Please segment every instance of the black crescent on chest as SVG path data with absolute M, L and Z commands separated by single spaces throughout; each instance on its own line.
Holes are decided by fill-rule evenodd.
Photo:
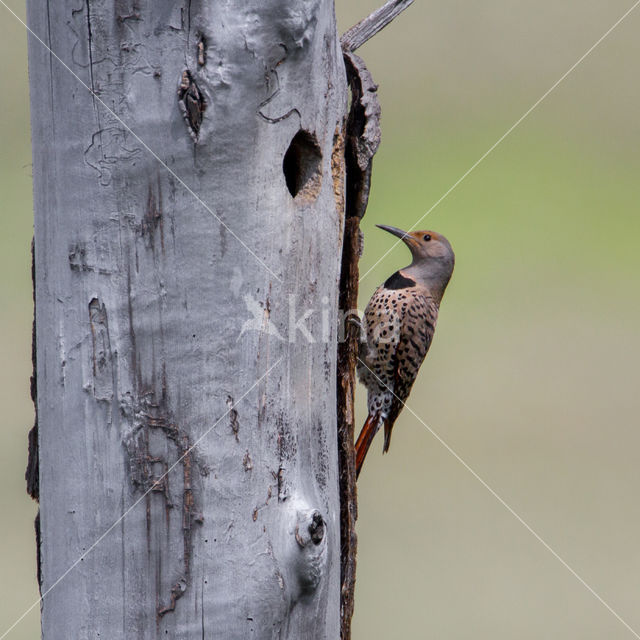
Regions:
M 415 281 L 401 274 L 400 271 L 397 271 L 386 280 L 384 284 L 384 288 L 390 290 L 395 290 L 408 288 L 413 287 L 417 284 Z

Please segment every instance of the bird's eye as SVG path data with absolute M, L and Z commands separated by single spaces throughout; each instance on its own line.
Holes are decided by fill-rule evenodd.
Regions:
M 431 239 L 431 235 L 429 234 L 427 234 L 423 236 L 423 240 L 426 241 L 430 241 Z

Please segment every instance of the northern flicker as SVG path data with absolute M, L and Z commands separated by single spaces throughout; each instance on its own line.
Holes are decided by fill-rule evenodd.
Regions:
M 433 338 L 440 304 L 454 268 L 455 257 L 451 245 L 445 237 L 432 231 L 416 231 L 408 233 L 394 227 L 376 225 L 380 228 L 402 239 L 411 251 L 413 259 L 410 265 L 396 272 L 377 288 L 365 309 L 362 338 L 357 369 L 359 378 L 368 390 L 368 416 L 356 443 L 356 474 L 360 473 L 366 454 L 377 431 L 384 425 L 384 439 L 383 452 L 388 452 L 393 426 L 404 405 Z

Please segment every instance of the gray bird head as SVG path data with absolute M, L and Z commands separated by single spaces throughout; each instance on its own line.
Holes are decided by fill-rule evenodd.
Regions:
M 444 236 L 433 231 L 419 231 L 407 232 L 394 227 L 383 225 L 376 225 L 380 228 L 400 238 L 410 249 L 413 259 L 411 265 L 402 269 L 401 272 L 426 287 L 440 300 L 453 273 L 455 261 L 455 255 L 450 243 Z

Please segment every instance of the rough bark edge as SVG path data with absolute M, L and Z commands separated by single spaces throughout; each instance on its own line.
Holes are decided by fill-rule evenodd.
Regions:
M 25 476 L 27 487 L 27 492 L 34 500 L 39 501 L 39 454 L 38 431 L 37 384 L 37 367 L 35 299 L 35 240 L 32 240 L 31 250 L 32 258 L 31 272 L 33 291 L 33 302 L 34 306 L 32 328 L 32 363 L 33 369 L 30 381 L 30 392 L 35 414 L 34 423 L 28 434 L 28 461 Z M 37 577 L 39 588 L 41 587 L 40 539 L 40 515 L 38 510 L 34 524 L 35 529 L 36 543 Z
M 362 20 L 345 32 L 341 38 L 341 45 L 344 51 L 352 52 L 360 47 L 385 27 L 402 12 L 415 1 L 413 0 L 389 0 L 387 3 Z
M 352 104 L 347 123 L 346 156 L 347 179 L 346 184 L 346 218 L 355 217 L 359 220 L 364 216 L 368 202 L 371 178 L 372 161 L 381 141 L 380 121 L 381 111 L 377 93 L 377 87 L 363 60 L 354 53 L 344 52 L 345 65 L 352 95 Z
M 341 640 L 349 640 L 351 635 L 351 620 L 354 608 L 357 540 L 355 525 L 357 517 L 357 499 L 354 440 L 355 430 L 354 415 L 355 368 L 358 352 L 359 331 L 357 324 L 347 321 L 347 313 L 357 309 L 359 274 L 358 264 L 361 251 L 361 235 L 359 224 L 366 210 L 369 195 L 373 157 L 380 143 L 380 107 L 377 96 L 377 88 L 363 61 L 356 55 L 346 51 L 344 55 L 346 71 L 352 98 L 350 111 L 347 122 L 345 148 L 346 185 L 345 228 L 344 233 L 340 282 L 339 305 L 343 321 L 344 335 L 338 346 L 337 401 L 340 507 L 341 517 Z

